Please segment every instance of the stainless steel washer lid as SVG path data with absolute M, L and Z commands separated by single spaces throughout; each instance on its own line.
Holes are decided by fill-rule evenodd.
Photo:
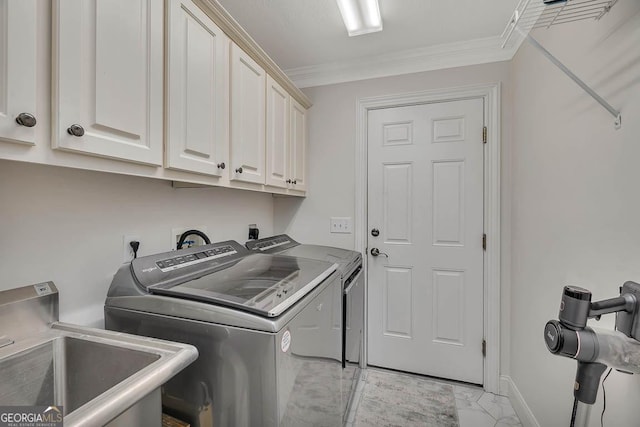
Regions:
M 338 263 L 340 272 L 342 276 L 348 273 L 361 263 L 362 256 L 359 252 L 328 246 L 300 244 L 287 235 L 283 234 L 247 242 L 246 246 L 249 250 L 261 253 L 273 253 L 317 260 L 323 260 L 332 263 Z
M 301 258 L 305 258 L 317 260 L 323 260 L 327 262 L 339 264 L 340 273 L 343 275 L 351 270 L 351 266 L 360 263 L 361 257 L 359 252 L 333 247 L 302 244 L 280 252 L 281 255 L 293 256 Z
M 176 285 L 152 285 L 147 288 L 153 294 L 172 296 L 228 306 L 270 317 L 275 317 L 280 315 L 328 277 L 338 268 L 338 264 L 308 259 L 301 259 L 288 256 L 260 254 L 249 254 L 228 268 Z

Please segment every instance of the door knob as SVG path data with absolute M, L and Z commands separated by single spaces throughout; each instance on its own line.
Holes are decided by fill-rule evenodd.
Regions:
M 224 162 L 223 162 L 219 164 L 217 164 L 217 168 L 221 169 L 225 169 L 226 166 Z
M 236 169 L 235 170 L 236 173 L 241 173 L 243 172 L 243 168 L 242 167 L 240 167 Z
M 36 117 L 31 114 L 23 112 L 18 115 L 15 120 L 19 125 L 27 127 L 34 127 L 36 124 Z
M 380 232 L 377 228 L 373 228 L 371 231 L 371 235 L 375 237 L 378 237 L 380 233 Z
M 85 132 L 83 127 L 82 126 L 77 124 L 73 124 L 66 130 L 69 134 L 74 136 L 79 137 L 83 136 Z
M 388 254 L 384 253 L 379 251 L 379 249 L 374 247 L 375 248 L 372 248 L 370 252 L 372 256 L 376 257 L 382 255 L 388 258 L 389 258 Z

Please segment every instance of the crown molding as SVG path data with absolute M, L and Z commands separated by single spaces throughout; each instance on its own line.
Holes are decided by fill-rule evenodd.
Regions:
M 193 0 L 194 3 L 235 43 L 255 61 L 266 70 L 267 73 L 283 87 L 287 90 L 291 96 L 303 106 L 308 109 L 312 104 L 309 98 L 304 94 L 266 53 L 226 10 L 217 0 Z
M 296 68 L 284 70 L 291 80 L 300 88 L 317 86 L 405 74 L 464 66 L 512 60 L 521 43 L 512 43 L 503 49 L 504 35 L 499 36 L 445 44 L 400 51 L 388 54 L 357 58 L 345 61 Z

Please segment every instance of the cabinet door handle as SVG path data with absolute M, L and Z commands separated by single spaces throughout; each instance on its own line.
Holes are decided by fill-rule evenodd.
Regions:
M 66 130 L 69 134 L 74 136 L 79 137 L 83 136 L 85 132 L 83 127 L 82 126 L 77 124 L 73 124 Z
M 18 115 L 15 120 L 19 125 L 27 127 L 33 127 L 35 126 L 37 122 L 35 116 L 29 113 L 23 112 Z
M 242 167 L 240 167 L 236 169 L 235 170 L 236 173 L 241 173 L 243 172 L 243 168 Z
M 217 168 L 222 169 L 224 170 L 226 166 L 224 162 L 217 164 Z
M 293 180 L 292 182 L 294 185 L 297 184 L 297 180 Z
M 291 184 L 293 181 L 291 179 L 287 179 L 286 182 L 287 183 Z

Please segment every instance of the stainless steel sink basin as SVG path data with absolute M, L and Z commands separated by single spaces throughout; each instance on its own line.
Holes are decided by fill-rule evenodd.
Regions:
M 13 355 L 0 362 L 0 370 L 4 379 L 0 385 L 0 405 L 36 405 L 43 406 L 50 405 L 63 406 L 65 415 L 72 412 L 159 359 L 159 355 L 71 337 L 60 337 Z
M 53 283 L 47 282 L 50 292 L 40 295 L 36 292 L 39 285 L 0 292 L 0 406 L 63 406 L 64 426 L 157 426 L 161 424 L 161 405 L 160 386 L 196 359 L 198 354 L 194 346 L 57 322 L 57 291 Z

